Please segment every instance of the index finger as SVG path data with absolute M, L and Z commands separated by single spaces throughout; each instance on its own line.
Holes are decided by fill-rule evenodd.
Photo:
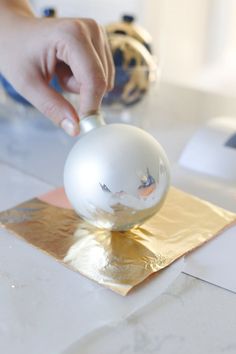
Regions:
M 68 50 L 68 63 L 74 76 L 80 87 L 80 97 L 79 114 L 81 117 L 86 115 L 91 112 L 98 111 L 100 107 L 103 96 L 106 90 L 107 84 L 105 75 L 102 64 L 91 42 L 87 40 L 82 43 L 74 39 L 70 44 Z

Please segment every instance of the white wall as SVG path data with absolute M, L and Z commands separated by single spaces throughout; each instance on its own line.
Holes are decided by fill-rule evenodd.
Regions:
M 49 1 L 45 0 L 32 0 L 31 3 L 33 3 L 35 7 L 38 11 L 44 7 L 52 6 L 57 8 L 59 16 L 82 17 L 91 17 L 95 19 L 102 24 L 105 24 L 109 22 L 118 20 L 123 13 L 128 13 L 135 14 L 139 13 L 140 2 L 141 4 L 143 0 L 117 0 L 119 1 L 111 0 L 53 0 Z

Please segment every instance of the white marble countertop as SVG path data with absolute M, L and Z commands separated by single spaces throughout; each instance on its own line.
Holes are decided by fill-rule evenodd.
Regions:
M 1 230 L 0 236 L 0 352 L 10 354 L 78 354 L 83 353 L 144 354 L 159 353 L 163 354 L 236 353 L 236 318 L 234 310 L 236 306 L 236 294 L 183 273 L 178 276 L 162 294 L 158 296 L 158 282 L 153 278 L 153 287 L 145 298 L 135 298 L 136 308 L 131 297 L 119 299 L 81 276 L 64 268 L 49 257 L 32 248 L 28 245 Z M 162 84 L 159 89 L 155 88 L 151 94 L 142 104 L 135 107 L 122 116 L 122 120 L 142 127 L 155 136 L 165 148 L 172 164 L 172 181 L 178 187 L 230 209 L 236 211 L 230 196 L 231 186 L 222 180 L 210 178 L 181 168 L 177 163 L 181 152 L 189 138 L 206 120 L 219 115 L 236 116 L 236 104 L 235 99 L 173 86 L 168 84 Z M 6 209 L 25 199 L 30 198 L 62 184 L 62 174 L 65 158 L 74 141 L 41 118 L 33 119 L 11 114 L 6 117 L 4 109 L 0 109 L 0 210 Z M 118 121 L 113 112 L 113 117 L 109 116 L 108 121 Z M 86 335 L 82 337 L 83 330 Z

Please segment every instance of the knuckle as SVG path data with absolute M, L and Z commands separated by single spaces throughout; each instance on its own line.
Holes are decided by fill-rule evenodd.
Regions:
M 89 27 L 92 31 L 96 33 L 100 33 L 100 28 L 98 24 L 94 19 L 89 18 L 85 20 L 87 21 L 86 22 Z
M 41 108 L 41 112 L 47 117 L 52 118 L 50 119 L 54 119 L 56 118 L 58 114 L 58 110 L 57 106 L 54 102 L 50 101 L 44 101 L 42 104 Z
M 101 95 L 106 91 L 107 87 L 107 81 L 104 76 L 104 75 L 99 74 L 101 75 L 96 75 L 92 76 L 90 80 L 87 84 L 87 87 L 88 91 L 92 92 L 96 97 L 96 95 L 99 96 Z
M 80 37 L 84 36 L 84 27 L 81 22 L 81 21 L 74 19 L 64 19 L 66 20 L 62 20 L 59 24 L 59 28 L 60 34 L 64 35 L 68 35 L 68 34 L 73 36 Z
M 114 87 L 114 81 L 112 81 L 108 83 L 107 87 L 107 91 L 112 91 Z
M 105 77 L 103 76 L 105 75 L 96 75 L 94 78 L 94 82 L 95 86 L 99 92 L 100 90 L 101 92 L 106 91 L 107 87 L 107 81 Z

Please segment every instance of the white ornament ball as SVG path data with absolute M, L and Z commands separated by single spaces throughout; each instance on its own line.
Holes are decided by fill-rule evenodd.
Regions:
M 136 127 L 122 124 L 112 124 L 110 125 L 102 125 L 81 136 L 69 154 L 65 165 L 64 176 L 64 184 L 67 197 L 78 215 L 90 223 L 100 228 L 123 231 L 140 225 L 152 216 L 161 208 L 169 187 L 170 175 L 169 164 L 165 152 L 157 141 L 148 133 Z

